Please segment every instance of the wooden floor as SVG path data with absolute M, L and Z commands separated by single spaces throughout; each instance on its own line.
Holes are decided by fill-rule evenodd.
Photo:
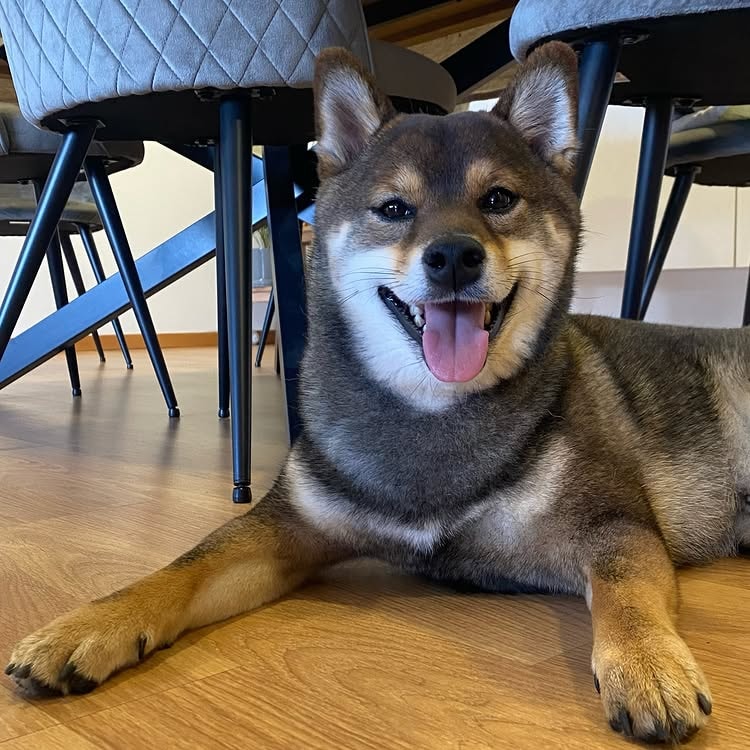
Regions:
M 518 749 L 626 747 L 605 725 L 589 671 L 590 627 L 584 602 L 565 598 L 456 595 L 370 563 L 333 570 L 308 588 L 260 611 L 191 634 L 87 696 L 28 702 L 15 693 L 9 680 L 0 681 L 0 750 L 175 748 L 353 748 Z M 216 419 L 215 353 L 207 349 L 166 352 L 184 417 L 170 424 L 145 353 L 136 351 L 136 370 L 127 373 L 114 352 L 104 367 L 91 355 L 80 356 L 84 398 L 71 400 L 63 360 L 56 359 L 0 393 L 0 658 L 5 660 L 14 641 L 66 609 L 119 587 L 171 560 L 220 523 L 242 510 L 229 502 L 230 456 L 229 425 Z M 689 746 L 725 750 L 750 747 L 750 561 L 733 560 L 682 573 L 682 631 L 701 662 L 712 685 L 715 709 L 709 728 Z M 280 383 L 268 368 L 255 377 L 254 486 L 258 494 L 269 485 L 284 454 Z

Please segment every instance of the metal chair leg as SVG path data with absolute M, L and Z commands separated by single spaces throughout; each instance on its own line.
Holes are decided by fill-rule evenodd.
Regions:
M 652 252 L 649 260 L 642 292 L 638 320 L 644 319 L 680 219 L 696 174 L 700 171 L 700 167 L 690 166 L 680 169 L 674 181 Z
M 97 157 L 88 157 L 85 161 L 86 174 L 110 244 L 113 250 L 119 271 L 121 275 L 166 403 L 168 408 L 169 417 L 174 418 L 179 417 L 180 413 L 169 374 L 148 307 L 132 253 L 124 229 L 122 222 L 102 160 Z
M 58 234 L 55 233 L 48 247 L 47 258 L 56 309 L 60 309 L 68 304 L 68 299 L 60 244 Z M 64 349 L 71 387 L 72 395 L 79 398 L 82 394 L 79 371 L 75 348 L 72 344 Z
M 659 197 L 666 161 L 673 108 L 673 101 L 660 98 L 647 101 L 641 144 L 635 197 L 625 277 L 621 318 L 638 319 L 647 264 L 651 250 Z
M 102 283 L 106 278 L 102 264 L 90 227 L 80 223 L 77 228 L 94 275 L 97 284 Z M 133 364 L 129 349 L 119 318 L 115 318 L 112 322 L 113 329 L 126 364 L 126 369 L 133 369 Z
M 304 273 L 299 224 L 293 186 L 289 147 L 266 146 L 264 150 L 264 163 L 269 227 L 271 236 L 272 252 L 273 286 L 276 302 L 278 321 L 276 346 L 280 354 L 280 363 L 284 381 L 289 440 L 293 442 L 301 431 L 301 421 L 298 408 L 298 374 L 303 352 L 306 328 L 306 309 Z
M 72 130 L 65 134 L 52 166 L 39 202 L 38 208 L 25 239 L 20 255 L 0 307 L 0 360 L 5 352 L 37 274 L 80 170 L 83 161 L 96 129 L 96 123 L 80 123 Z
M 230 377 L 229 344 L 225 258 L 223 231 L 223 217 L 221 187 L 221 162 L 219 149 L 214 147 L 214 183 L 215 205 L 216 245 L 217 322 L 218 346 L 218 389 L 219 403 L 218 414 L 219 418 L 228 418 L 230 414 Z
M 579 198 L 583 196 L 611 93 L 617 69 L 622 41 L 618 34 L 608 39 L 588 42 L 582 51 L 579 68 L 579 107 L 577 133 L 580 146 L 574 180 L 574 189 Z
M 256 368 L 261 366 L 263 356 L 275 311 L 275 296 L 272 289 L 265 312 L 264 320 L 259 340 L 258 349 L 256 355 L 255 364 Z
M 228 328 L 231 392 L 233 469 L 233 501 L 237 503 L 251 502 L 251 377 L 250 368 L 251 346 L 251 169 L 252 135 L 251 124 L 252 106 L 250 98 L 229 96 L 220 102 L 220 134 L 219 141 L 223 232 L 228 312 Z
M 68 304 L 68 299 L 66 283 L 62 261 L 62 256 L 59 233 L 56 229 L 48 246 L 46 255 L 55 305 L 58 310 Z M 64 351 L 73 397 L 80 397 L 82 393 L 76 352 L 74 346 L 67 346 Z M 43 182 L 35 180 L 33 186 L 35 197 L 38 204 L 41 197 L 43 186 Z
M 70 273 L 77 295 L 82 296 L 86 291 L 81 272 L 69 234 L 65 232 L 58 231 L 62 252 Z M 106 359 L 101 340 L 97 331 L 95 329 L 91 334 L 100 362 L 104 363 Z

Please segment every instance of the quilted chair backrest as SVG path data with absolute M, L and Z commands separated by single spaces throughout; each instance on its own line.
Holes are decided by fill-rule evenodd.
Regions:
M 0 0 L 0 26 L 21 110 L 27 119 L 37 125 L 45 118 L 81 104 L 134 95 L 184 90 L 253 88 L 265 86 L 302 88 L 311 86 L 315 56 L 328 46 L 345 46 L 372 68 L 364 18 L 360 0 L 181 0 L 56 0 Z

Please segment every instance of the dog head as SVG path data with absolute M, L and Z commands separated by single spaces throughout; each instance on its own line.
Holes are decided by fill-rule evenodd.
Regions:
M 311 320 L 324 309 L 315 302 L 334 299 L 351 345 L 371 376 L 420 408 L 439 410 L 465 394 L 488 388 L 516 375 L 542 348 L 569 305 L 579 229 L 579 208 L 570 184 L 576 152 L 577 67 L 574 51 L 560 43 L 551 43 L 533 53 L 491 112 L 458 112 L 447 116 L 399 115 L 358 61 L 344 50 L 326 50 L 318 60 L 315 83 L 318 164 L 321 182 L 316 209 L 316 238 L 309 284 Z

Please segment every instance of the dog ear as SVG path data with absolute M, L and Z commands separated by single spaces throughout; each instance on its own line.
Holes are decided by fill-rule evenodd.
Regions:
M 315 111 L 316 119 L 318 170 L 321 179 L 334 175 L 347 167 L 360 153 L 369 140 L 383 124 L 396 114 L 392 104 L 386 95 L 381 92 L 372 76 L 364 68 L 359 60 L 346 49 L 332 48 L 323 51 L 317 59 L 314 80 Z
M 550 42 L 532 52 L 508 87 L 501 95 L 492 112 L 511 124 L 541 158 L 566 176 L 572 175 L 578 145 L 576 135 L 578 87 L 577 56 L 570 46 L 560 42 Z

